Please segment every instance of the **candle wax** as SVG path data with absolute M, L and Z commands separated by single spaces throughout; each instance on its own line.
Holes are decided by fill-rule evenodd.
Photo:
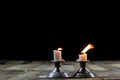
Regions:
M 79 54 L 79 60 L 82 61 L 87 61 L 87 54 L 85 53 L 81 54 Z
M 60 50 L 59 50 L 53 50 L 54 58 L 55 61 L 59 61 L 63 59 L 61 57 L 62 53 Z

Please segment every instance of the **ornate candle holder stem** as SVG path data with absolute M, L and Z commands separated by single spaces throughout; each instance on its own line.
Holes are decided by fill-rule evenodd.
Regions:
M 50 78 L 57 78 L 68 77 L 68 76 L 63 70 L 61 66 L 61 63 L 65 61 L 63 60 L 61 61 L 52 61 L 54 64 L 55 68 L 49 73 L 47 77 Z
M 81 67 L 78 71 L 74 73 L 72 77 L 76 77 L 85 78 L 91 78 L 95 77 L 95 75 L 89 71 L 86 67 L 86 62 L 88 61 L 82 61 L 76 60 L 80 63 L 80 67 Z

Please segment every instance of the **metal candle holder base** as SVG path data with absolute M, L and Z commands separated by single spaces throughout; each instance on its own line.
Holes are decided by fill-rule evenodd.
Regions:
M 74 73 L 72 77 L 87 78 L 91 78 L 95 77 L 95 75 L 89 71 L 86 67 L 86 62 L 88 61 L 82 61 L 76 60 L 80 63 L 80 67 L 81 67 L 78 71 Z
M 54 63 L 55 68 L 49 73 L 47 77 L 50 78 L 59 78 L 68 77 L 67 73 L 65 73 L 61 67 L 61 63 L 65 61 L 64 60 L 58 61 L 53 61 L 55 60 L 51 61 Z

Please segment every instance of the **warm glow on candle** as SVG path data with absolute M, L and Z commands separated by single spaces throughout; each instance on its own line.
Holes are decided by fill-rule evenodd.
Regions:
M 92 44 L 88 44 L 81 52 L 81 53 L 85 53 L 89 50 L 94 48 L 94 47 Z
M 83 54 L 79 54 L 79 60 L 82 61 L 87 61 L 87 54 L 85 53 Z

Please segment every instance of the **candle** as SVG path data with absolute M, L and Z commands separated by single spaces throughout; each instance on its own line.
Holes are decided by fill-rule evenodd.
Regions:
M 85 53 L 89 50 L 94 48 L 95 47 L 91 44 L 89 44 L 80 52 L 83 54 L 79 54 L 79 60 L 82 61 L 87 61 L 87 53 Z
M 62 48 L 58 48 L 58 50 L 53 50 L 54 60 L 55 61 L 61 61 L 62 60 L 62 56 L 61 58 L 62 54 L 62 50 L 61 52 Z
M 79 54 L 79 60 L 82 61 L 87 61 L 87 54 L 85 53 L 81 53 L 83 54 Z

